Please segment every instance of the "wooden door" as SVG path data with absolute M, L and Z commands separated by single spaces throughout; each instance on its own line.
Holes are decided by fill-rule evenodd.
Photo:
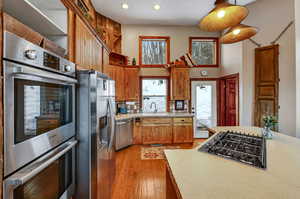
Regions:
M 174 124 L 173 129 L 173 143 L 189 143 L 193 142 L 193 125 L 188 123 L 186 124 Z
M 177 68 L 173 67 L 171 70 L 171 99 L 174 100 L 189 100 L 190 98 L 190 85 L 189 68 Z
M 263 115 L 270 115 L 278 117 L 278 108 L 279 110 L 278 101 L 278 95 L 279 73 L 279 45 L 274 45 L 270 46 L 255 49 L 255 108 L 254 121 L 256 126 L 263 127 L 262 120 Z
M 107 65 L 105 66 L 104 66 L 103 70 L 104 74 L 105 74 L 111 78 L 111 79 L 115 80 L 116 78 L 116 67 L 111 65 Z
M 228 126 L 234 126 L 238 125 L 238 116 L 237 118 L 238 113 L 237 100 L 238 95 L 237 83 L 237 79 L 235 78 L 231 79 L 228 79 L 224 82 L 226 82 L 226 113 L 225 125 Z
M 237 74 L 233 74 L 235 75 L 231 75 L 220 78 L 218 82 L 218 126 L 238 126 L 239 124 L 239 75 Z
M 142 130 L 141 123 L 140 121 L 136 121 L 134 122 L 133 133 L 133 144 L 142 144 Z
M 75 63 L 79 65 L 79 67 L 83 68 L 84 69 L 91 69 L 96 70 L 100 72 L 102 72 L 102 46 L 94 36 L 89 30 L 81 19 L 77 16 L 76 18 L 75 33 L 75 39 L 76 37 L 75 46 Z
M 76 17 L 75 34 L 76 41 L 75 42 L 75 63 L 79 65 L 81 67 L 85 69 L 91 69 L 89 68 L 91 64 L 91 63 L 89 58 L 88 58 L 90 46 L 89 45 L 88 31 L 83 22 L 79 17 Z
M 125 89 L 124 85 L 125 81 L 124 68 L 119 66 L 116 66 L 115 73 L 115 79 L 116 83 L 115 81 L 116 87 L 116 101 L 125 101 Z
M 138 101 L 139 99 L 140 94 L 139 79 L 139 69 L 137 68 L 126 68 L 124 69 L 125 73 L 125 92 L 126 100 L 129 101 Z

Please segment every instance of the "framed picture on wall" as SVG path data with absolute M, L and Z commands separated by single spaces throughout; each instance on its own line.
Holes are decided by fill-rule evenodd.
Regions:
M 175 103 L 175 110 L 184 110 L 184 100 L 176 100 Z

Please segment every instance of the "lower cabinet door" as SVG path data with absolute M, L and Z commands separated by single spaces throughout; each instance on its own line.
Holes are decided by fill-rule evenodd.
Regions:
M 172 143 L 173 138 L 172 133 L 172 126 L 170 125 L 154 125 L 152 126 L 144 126 L 142 127 L 143 139 L 143 144 L 167 144 Z
M 193 142 L 193 125 L 191 124 L 174 124 L 173 131 L 173 142 L 176 143 L 189 143 Z

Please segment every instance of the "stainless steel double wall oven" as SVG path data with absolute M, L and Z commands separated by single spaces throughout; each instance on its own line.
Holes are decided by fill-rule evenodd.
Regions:
M 65 199 L 70 197 L 74 191 L 75 181 L 75 146 L 77 141 L 75 139 L 75 86 L 77 81 L 75 78 L 75 65 L 72 63 L 9 32 L 4 32 L 4 58 L 3 62 L 4 70 L 4 126 L 4 199 L 29 199 L 36 198 L 59 199 Z

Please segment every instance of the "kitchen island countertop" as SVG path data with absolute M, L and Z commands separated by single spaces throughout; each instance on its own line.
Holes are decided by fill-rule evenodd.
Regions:
M 270 199 L 300 199 L 300 139 L 287 136 L 276 132 L 272 140 L 267 140 L 267 170 L 260 169 L 237 162 L 202 152 L 198 152 L 198 148 L 187 150 L 165 150 L 166 157 L 170 170 L 179 190 L 180 194 L 183 199 Z M 256 127 L 218 127 L 210 129 L 216 133 L 229 130 L 239 131 L 240 132 L 261 135 L 261 129 Z
M 128 119 L 141 118 L 149 117 L 153 118 L 166 117 L 172 118 L 173 117 L 194 117 L 194 114 L 190 113 L 135 113 L 133 114 L 124 114 L 116 115 L 116 117 L 115 117 L 117 121 L 120 120 Z

